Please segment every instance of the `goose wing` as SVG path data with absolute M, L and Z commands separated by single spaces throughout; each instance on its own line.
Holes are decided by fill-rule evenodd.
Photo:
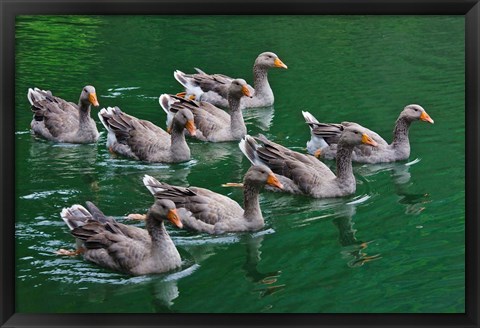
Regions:
M 196 219 L 212 225 L 223 220 L 235 217 L 237 218 L 243 216 L 243 210 L 238 203 L 228 197 L 204 188 L 190 187 L 186 188 L 184 187 L 174 186 L 161 182 L 147 175 L 144 178 L 144 183 L 151 193 L 158 199 L 169 199 L 173 201 L 177 208 L 184 208 Z
M 78 106 L 61 98 L 52 95 L 51 91 L 46 91 L 36 88 L 34 89 L 29 89 L 28 96 L 31 105 L 31 109 L 34 114 L 34 121 L 43 122 L 45 129 L 55 138 L 60 136 L 65 133 L 69 133 L 73 130 L 78 129 L 79 123 Z
M 132 157 L 137 157 L 138 159 L 148 161 L 152 156 L 157 155 L 162 152 L 168 151 L 170 144 L 170 135 L 159 127 L 148 121 L 139 119 L 131 115 L 126 114 L 117 107 L 100 110 L 99 116 L 102 122 L 110 134 L 114 135 L 115 142 L 123 146 L 116 148 L 113 144 L 113 149 L 117 149 L 121 154 Z

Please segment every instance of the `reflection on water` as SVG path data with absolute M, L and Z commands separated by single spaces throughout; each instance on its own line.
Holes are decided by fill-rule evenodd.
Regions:
M 244 109 L 243 114 L 244 120 L 247 126 L 247 130 L 251 135 L 250 128 L 258 128 L 264 131 L 268 131 L 272 123 L 274 116 L 274 106 L 265 107 L 252 109 Z
M 242 153 L 238 151 L 238 141 L 216 143 L 213 148 L 211 143 L 195 141 L 191 139 L 187 140 L 191 149 L 192 157 L 202 165 L 208 166 L 217 165 L 225 162 L 225 165 L 229 165 L 231 164 L 235 167 L 239 168 L 243 157 Z
M 91 193 L 96 193 L 99 189 L 98 183 L 100 174 L 97 172 L 98 148 L 96 144 L 68 144 L 54 143 L 37 138 L 26 133 L 18 136 L 17 142 L 31 141 L 24 157 L 24 165 L 28 166 L 29 170 L 20 170 L 16 172 L 19 179 L 17 182 L 17 189 L 22 199 L 32 201 L 39 201 L 44 199 L 46 204 L 48 204 L 55 199 L 61 199 L 65 201 L 86 189 Z M 80 184 L 82 188 L 77 188 Z
M 78 172 L 74 171 L 80 167 L 93 171 L 95 162 L 96 162 L 98 153 L 97 144 L 69 144 L 55 143 L 41 139 L 40 140 L 33 136 L 31 138 L 36 140 L 30 144 L 28 161 L 30 162 L 30 165 L 44 165 L 48 167 L 48 169 L 57 170 L 59 174 L 66 168 L 70 169 L 72 175 Z M 45 158 L 49 158 L 48 162 L 45 162 Z
M 265 235 L 259 235 L 255 236 L 247 235 L 242 238 L 246 248 L 246 260 L 242 268 L 245 270 L 245 277 L 249 280 L 254 283 L 255 289 L 254 287 L 253 292 L 258 293 L 259 297 L 262 298 L 271 295 L 284 289 L 286 285 L 277 283 L 282 271 L 262 272 L 257 269 L 258 265 L 261 260 L 261 253 L 260 249 Z
M 340 244 L 343 246 L 342 252 L 342 257 L 346 259 L 349 267 L 356 267 L 361 266 L 368 262 L 381 259 L 381 254 L 369 255 L 366 252 L 367 246 L 373 241 L 366 242 L 357 239 L 356 234 L 357 230 L 353 229 L 354 223 L 352 219 L 356 212 L 356 208 L 355 205 L 349 204 L 345 204 L 344 208 L 339 208 L 333 221 L 334 225 L 338 228 Z
M 390 172 L 391 180 L 393 184 L 395 192 L 399 197 L 397 202 L 405 206 L 405 214 L 412 215 L 418 215 L 425 209 L 424 205 L 429 202 L 430 202 L 428 193 L 411 193 L 409 190 L 411 186 L 410 182 L 411 174 L 409 171 L 412 166 L 420 162 L 422 160 L 418 158 L 407 163 L 398 162 L 394 163 L 388 163 L 369 165 L 365 165 L 359 168 L 358 172 L 359 172 L 366 177 L 375 175 L 381 172 Z
M 174 312 L 171 308 L 174 304 L 176 299 L 180 296 L 180 291 L 178 287 L 178 282 L 183 279 L 193 274 L 200 266 L 196 264 L 193 264 L 177 272 L 166 274 L 143 276 L 141 281 L 133 281 L 119 288 L 104 288 L 104 292 L 111 294 L 103 296 L 106 301 L 111 298 L 122 297 L 126 297 L 139 290 L 146 289 L 150 290 L 152 302 L 156 313 Z
M 411 175 L 409 171 L 411 165 L 416 164 L 420 160 L 412 162 L 403 165 L 399 165 L 395 167 L 392 171 L 391 176 L 395 187 L 395 191 L 399 197 L 398 203 L 405 205 L 405 214 L 410 215 L 419 215 L 425 208 L 426 203 L 430 202 L 428 193 L 412 193 L 408 191 L 410 186 L 409 182 L 410 182 Z
M 106 93 L 100 95 L 100 97 L 111 98 L 120 98 L 126 96 L 127 94 L 125 91 L 129 92 L 128 91 L 140 89 L 142 87 L 135 86 L 133 87 L 122 87 L 110 88 L 106 90 Z

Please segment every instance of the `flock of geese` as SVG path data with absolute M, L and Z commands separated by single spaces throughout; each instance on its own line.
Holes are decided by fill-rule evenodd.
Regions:
M 248 135 L 241 109 L 271 106 L 274 102 L 274 96 L 268 81 L 268 71 L 272 68 L 288 68 L 273 52 L 263 52 L 256 58 L 253 68 L 253 89 L 244 79 L 234 79 L 222 74 L 208 74 L 198 69 L 192 75 L 176 70 L 173 76 L 186 90 L 178 94 L 162 94 L 158 99 L 167 116 L 166 130 L 148 121 L 123 112 L 119 107 L 109 107 L 99 110 L 98 117 L 108 133 L 106 145 L 110 151 L 139 161 L 173 163 L 191 160 L 191 153 L 186 139 L 194 138 L 207 142 L 239 141 L 239 148 L 252 164 L 244 177 L 243 183 L 226 185 L 243 187 L 243 207 L 228 197 L 204 188 L 173 186 L 145 174 L 142 182 L 154 197 L 154 202 L 145 215 L 131 214 L 128 218 L 145 220 L 146 229 L 117 222 L 113 217 L 107 216 L 91 202 L 86 202 L 86 207 L 76 204 L 62 210 L 61 216 L 78 243 L 76 251 L 58 250 L 57 254 L 70 255 L 83 254 L 84 258 L 106 268 L 134 275 L 165 272 L 181 267 L 182 260 L 164 225 L 166 219 L 179 228 L 186 228 L 210 234 L 255 231 L 265 226 L 259 202 L 259 194 L 262 189 L 308 195 L 315 198 L 339 197 L 355 193 L 356 184 L 351 161 L 366 163 L 392 162 L 407 159 L 410 154 L 408 131 L 411 123 L 417 120 L 435 123 L 422 107 L 414 104 L 405 106 L 395 124 L 392 143 L 388 143 L 376 133 L 354 122 L 320 123 L 310 112 L 301 112 L 311 131 L 311 138 L 307 143 L 308 155 L 293 151 L 261 135 L 254 137 Z M 94 86 L 85 86 L 81 92 L 78 105 L 55 96 L 50 92 L 36 88 L 28 90 L 28 98 L 34 115 L 30 126 L 35 135 L 55 142 L 68 143 L 95 143 L 99 137 L 96 123 L 90 115 L 91 106 L 99 106 Z M 336 175 L 322 162 L 323 158 L 336 160 Z

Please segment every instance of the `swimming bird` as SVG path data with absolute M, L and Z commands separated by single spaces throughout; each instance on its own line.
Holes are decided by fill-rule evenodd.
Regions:
M 197 68 L 196 67 L 197 74 L 186 74 L 178 70 L 174 71 L 174 76 L 177 81 L 184 86 L 185 92 L 188 96 L 192 96 L 196 100 L 209 102 L 217 106 L 226 108 L 228 105 L 228 87 L 233 78 L 222 74 L 208 74 Z M 277 55 L 271 52 L 263 52 L 256 59 L 253 67 L 254 85 L 255 93 L 252 98 L 248 98 L 242 99 L 243 108 L 262 107 L 272 106 L 274 102 L 274 95 L 268 80 L 268 72 L 270 68 L 289 68 L 280 59 Z
M 101 110 L 98 114 L 101 122 L 108 131 L 107 142 L 107 146 L 111 152 L 135 159 L 150 162 L 160 162 L 171 163 L 182 162 L 190 160 L 190 149 L 185 139 L 184 131 L 185 127 L 191 135 L 195 135 L 196 131 L 192 113 L 186 109 L 178 111 L 172 118 L 172 128 L 170 134 L 149 121 L 136 118 L 123 112 L 117 107 L 109 107 Z
M 91 105 L 95 106 L 99 106 L 94 86 L 85 86 L 82 91 L 77 105 L 55 96 L 49 91 L 41 90 L 37 88 L 29 88 L 27 97 L 31 105 L 31 109 L 34 114 L 31 124 L 31 128 L 34 134 L 48 140 L 63 143 L 93 143 L 97 141 L 99 136 L 95 121 L 90 117 Z
M 77 204 L 62 210 L 61 217 L 69 228 L 71 233 L 76 238 L 78 250 L 74 251 L 60 250 L 56 254 L 63 255 L 73 255 L 82 254 L 85 259 L 105 268 L 133 275 L 140 275 L 165 272 L 181 267 L 181 257 L 173 242 L 164 226 L 164 221 L 168 220 L 178 227 L 182 228 L 174 203 L 168 200 L 161 200 L 157 199 L 146 214 L 146 229 L 130 226 L 116 222 L 112 217 L 106 217 L 92 202 L 87 202 L 87 208 Z
M 156 199 L 164 200 L 167 199 L 174 202 L 178 210 L 178 214 L 183 225 L 190 229 L 211 234 L 220 234 L 229 232 L 255 231 L 264 227 L 264 221 L 259 202 L 259 194 L 262 188 L 266 185 L 274 186 L 280 189 L 283 187 L 269 168 L 263 165 L 255 165 L 250 168 L 245 175 L 242 186 L 243 188 L 243 208 L 235 201 L 228 197 L 204 188 L 196 187 L 186 187 L 173 186 L 159 181 L 149 175 L 145 175 L 143 179 L 144 184 Z M 135 214 L 130 216 L 132 218 L 141 218 L 141 216 Z
M 167 126 L 171 126 L 172 119 L 177 112 L 181 110 L 187 110 L 194 114 L 194 121 L 197 128 L 196 138 L 203 141 L 216 142 L 239 140 L 246 135 L 247 131 L 242 112 L 242 108 L 240 102 L 241 98 L 250 97 L 253 91 L 251 87 L 242 79 L 233 79 L 228 88 L 228 95 L 229 113 L 207 102 L 202 101 L 200 102 L 172 95 L 162 94 L 159 98 L 159 102 L 161 106 L 167 114 Z
M 367 128 L 366 133 L 379 145 L 373 148 L 365 145 L 357 145 L 353 150 L 352 161 L 364 163 L 379 163 L 399 161 L 408 159 L 410 155 L 410 145 L 408 133 L 411 123 L 420 120 L 433 124 L 434 122 L 422 106 L 414 104 L 410 104 L 405 107 L 400 114 L 395 124 L 392 143 L 388 144 L 381 136 Z M 343 122 L 341 124 L 327 123 L 321 123 L 309 112 L 301 111 L 311 131 L 311 138 L 307 143 L 307 149 L 310 154 L 326 159 L 335 159 L 337 150 L 339 137 L 345 127 L 357 123 Z
M 377 143 L 368 135 L 363 127 L 357 125 L 344 128 L 339 140 L 337 156 L 337 166 L 336 175 L 323 163 L 313 156 L 299 153 L 269 140 L 263 135 L 255 138 L 248 135 L 240 142 L 240 147 L 245 156 L 255 165 L 262 164 L 267 166 L 273 171 L 284 188 L 280 190 L 276 188 L 267 188 L 274 191 L 283 191 L 295 194 L 303 194 L 318 198 L 340 197 L 354 193 L 356 189 L 356 181 L 353 172 L 351 159 L 353 148 L 361 143 L 376 147 Z

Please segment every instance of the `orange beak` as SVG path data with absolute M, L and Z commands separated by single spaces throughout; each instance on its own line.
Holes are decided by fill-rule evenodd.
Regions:
M 99 106 L 99 104 L 95 93 L 90 93 L 88 99 L 89 97 L 89 101 L 92 105 L 96 106 Z
M 370 145 L 374 147 L 376 147 L 378 146 L 377 142 L 376 142 L 370 137 L 365 133 L 363 133 L 362 136 L 362 143 Z
M 279 189 L 283 189 L 283 186 L 278 179 L 273 173 L 270 173 L 267 179 L 266 183 L 269 185 L 279 188 Z
M 191 136 L 195 136 L 196 134 L 196 127 L 194 123 L 194 121 L 190 120 L 186 123 L 185 127 L 189 132 Z
M 321 154 L 321 149 L 317 149 L 314 153 L 313 155 L 315 156 L 313 157 L 320 158 Z
M 247 85 L 244 85 L 242 88 L 242 93 L 246 96 L 250 97 L 251 95 L 250 91 Z
M 167 219 L 179 228 L 183 228 L 183 225 L 177 213 L 177 210 L 175 209 L 171 209 L 168 211 L 167 218 Z
M 274 66 L 280 68 L 288 69 L 287 65 L 286 65 L 278 58 L 277 57 L 274 61 Z
M 432 124 L 434 124 L 434 120 L 424 111 L 423 111 L 420 117 L 420 120 L 428 122 Z
M 175 95 L 182 98 L 185 98 L 186 94 L 186 92 L 180 92 Z
M 167 133 L 171 134 L 172 130 L 172 127 L 170 126 L 168 126 L 166 132 L 167 130 Z

